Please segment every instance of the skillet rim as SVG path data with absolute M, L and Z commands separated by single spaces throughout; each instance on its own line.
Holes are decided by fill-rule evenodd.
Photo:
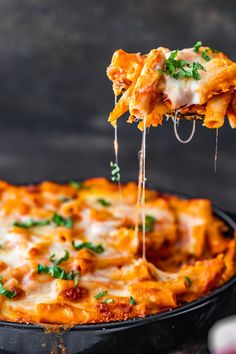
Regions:
M 0 328 L 24 330 L 45 331 L 46 325 L 50 328 L 57 327 L 59 331 L 63 330 L 73 332 L 102 332 L 123 330 L 128 328 L 140 326 L 178 316 L 205 306 L 210 302 L 214 302 L 219 295 L 232 287 L 236 284 L 236 274 L 225 283 L 208 294 L 188 303 L 173 309 L 166 310 L 158 313 L 141 318 L 133 318 L 126 320 L 116 321 L 103 323 L 89 324 L 78 324 L 72 327 L 67 330 L 68 325 L 44 324 L 22 323 L 6 321 L 0 321 Z M 207 199 L 203 197 L 198 197 L 169 189 L 164 187 L 156 187 L 149 183 L 147 187 L 148 188 L 154 189 L 163 194 L 175 195 L 179 197 L 187 199 L 198 198 Z M 230 213 L 226 212 L 212 204 L 213 213 L 229 225 L 232 229 L 236 229 L 236 221 L 229 215 Z M 21 183 L 21 185 L 26 185 L 31 183 Z M 56 182 L 60 184 L 64 182 Z M 52 333 L 56 333 L 53 330 Z M 41 182 L 33 183 L 36 184 Z

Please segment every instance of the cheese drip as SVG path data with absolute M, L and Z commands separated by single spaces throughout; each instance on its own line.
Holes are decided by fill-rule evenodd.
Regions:
M 138 186 L 137 207 L 136 205 L 135 227 L 135 233 L 136 237 L 138 235 L 139 223 L 139 210 L 141 209 L 142 231 L 142 255 L 144 259 L 146 259 L 146 255 L 145 234 L 145 212 L 144 208 L 145 204 L 145 195 L 146 173 L 146 115 L 143 120 L 144 124 L 144 128 L 142 134 L 142 138 L 141 149 L 139 153 L 139 169 Z
M 117 125 L 117 121 L 116 124 L 114 126 L 114 145 L 115 161 L 116 165 L 119 166 L 119 161 L 118 148 L 119 150 L 118 141 L 118 136 Z M 123 199 L 122 194 L 122 189 L 120 179 L 118 181 L 118 186 L 120 199 L 120 203 L 122 203 Z M 115 107 L 117 103 L 117 96 L 115 96 Z
M 178 117 L 177 119 L 178 111 L 177 109 L 175 112 L 174 118 L 172 118 L 172 119 L 174 126 L 174 132 L 176 137 L 179 142 L 184 143 L 189 143 L 192 139 L 195 133 L 196 126 L 196 122 L 194 119 L 192 122 L 193 124 L 191 133 L 188 139 L 185 140 L 181 139 L 178 133 L 177 128 L 179 121 Z M 214 170 L 216 173 L 217 169 L 218 151 L 219 132 L 218 128 L 216 128 L 215 146 L 214 163 Z
M 218 147 L 219 135 L 219 131 L 217 127 L 216 132 L 215 144 L 215 148 L 214 163 L 214 169 L 215 173 L 217 171 L 217 167 L 218 153 Z
M 188 139 L 184 140 L 180 138 L 180 137 L 177 130 L 177 125 L 179 121 L 178 117 L 177 119 L 178 111 L 177 109 L 175 112 L 175 114 L 173 119 L 174 127 L 174 132 L 176 137 L 178 141 L 185 144 L 185 143 L 189 143 L 192 139 L 194 135 L 195 132 L 196 122 L 195 120 L 192 121 L 193 125 L 192 126 L 192 130 L 190 135 Z

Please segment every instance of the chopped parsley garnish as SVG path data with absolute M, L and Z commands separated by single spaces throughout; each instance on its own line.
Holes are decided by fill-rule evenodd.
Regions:
M 208 54 L 209 49 L 212 53 L 218 53 L 221 51 L 211 48 L 212 47 L 208 47 L 208 49 L 202 51 L 201 55 L 203 59 L 207 60 L 205 61 L 210 61 L 211 59 L 211 58 Z M 194 46 L 194 52 L 198 53 L 201 46 L 202 46 L 202 42 L 201 41 L 197 41 Z
M 197 41 L 194 45 L 194 50 L 193 48 L 194 52 L 198 53 L 200 48 L 202 45 L 202 41 Z
M 145 231 L 148 232 L 152 232 L 154 229 L 154 225 L 156 221 L 156 217 L 155 219 L 154 217 L 150 215 L 146 215 L 145 218 Z M 139 230 L 142 231 L 143 229 L 143 225 L 139 225 Z
M 16 292 L 14 291 L 7 290 L 3 288 L 2 282 L 2 278 L 0 275 L 0 295 L 2 295 L 10 299 L 16 296 Z
M 107 207 L 111 206 L 111 203 L 108 201 L 104 199 L 100 198 L 96 200 L 98 201 L 97 202 L 101 204 L 102 206 Z
M 76 287 L 78 285 L 80 273 L 79 271 L 73 274 L 73 279 Z
M 134 305 L 138 304 L 137 303 L 135 299 L 131 296 L 130 295 L 129 304 Z
M 186 276 L 185 279 L 188 287 L 190 287 L 192 283 L 192 282 L 189 276 Z
M 65 253 L 63 257 L 57 260 L 55 258 L 55 254 L 52 254 L 50 258 L 50 261 L 56 265 L 59 265 L 64 262 L 68 260 L 69 260 L 70 256 L 69 251 L 67 250 L 65 250 Z
M 74 189 L 78 191 L 78 190 L 83 189 L 87 189 L 90 187 L 86 186 L 85 186 L 84 182 L 72 181 L 70 181 L 69 184 L 70 186 L 74 188 Z
M 197 80 L 200 80 L 201 78 L 200 74 L 199 74 L 198 70 L 201 70 L 206 71 L 206 70 L 201 64 L 197 62 L 194 62 L 191 64 L 192 68 L 191 66 L 192 73 L 191 73 L 193 78 Z
M 72 228 L 73 226 L 73 222 L 71 218 L 65 218 L 60 215 L 55 213 L 52 218 L 52 220 L 43 220 L 37 221 L 33 219 L 29 219 L 23 222 L 17 221 L 13 223 L 13 226 L 19 227 L 27 229 L 34 227 L 37 227 L 49 225 L 52 221 L 53 222 L 57 225 L 55 226 L 64 226 L 67 228 Z
M 120 169 L 119 165 L 115 162 L 110 161 L 112 162 L 110 162 L 111 170 L 111 180 L 115 182 L 119 182 L 120 180 Z
M 200 63 L 196 62 L 191 62 L 186 60 L 180 59 L 176 59 L 176 58 L 178 54 L 178 50 L 174 50 L 176 51 L 172 51 L 169 57 L 166 61 L 166 66 L 164 70 L 160 69 L 158 69 L 159 72 L 163 74 L 168 74 L 174 78 L 174 79 L 185 78 L 192 78 L 196 80 L 202 79 L 198 71 L 199 70 L 204 70 L 205 72 L 205 69 Z
M 110 298 L 106 298 L 101 301 L 103 303 L 109 304 L 114 303 L 114 299 Z
M 26 222 L 21 222 L 17 221 L 13 223 L 13 226 L 19 227 L 27 229 L 34 227 L 43 226 L 49 225 L 50 224 L 50 220 L 45 220 L 37 221 L 33 219 L 29 219 L 29 220 L 24 221 Z
M 74 241 L 72 241 L 72 243 L 73 247 L 77 250 L 80 250 L 86 248 L 84 249 L 88 249 L 94 252 L 95 253 L 101 253 L 105 251 L 104 246 L 103 248 L 102 244 L 95 245 L 90 242 L 84 242 L 79 244 Z
M 39 275 L 40 274 L 48 274 L 57 279 L 69 280 L 73 280 L 75 281 L 75 285 L 77 285 L 80 272 L 75 272 L 71 271 L 68 273 L 64 272 L 66 271 L 56 266 L 53 266 L 49 267 L 45 265 L 41 264 L 39 264 L 37 270 Z
M 49 267 L 45 265 L 41 264 L 39 264 L 37 269 L 39 274 L 44 273 L 44 274 L 48 274 L 55 278 L 59 279 L 63 279 L 65 280 L 67 279 L 67 275 L 65 271 L 62 269 L 56 266 L 53 266 Z
M 52 220 L 56 225 L 57 226 L 63 226 L 67 228 L 72 228 L 73 226 L 73 222 L 71 218 L 69 217 L 70 218 L 65 218 L 62 216 L 56 213 L 53 216 Z
M 208 50 L 207 49 L 203 51 L 202 51 L 201 55 L 204 60 L 209 61 L 211 60 L 211 58 L 208 54 Z
M 109 291 L 105 290 L 100 292 L 94 296 L 96 300 L 100 299 L 102 297 L 108 293 L 108 292 Z

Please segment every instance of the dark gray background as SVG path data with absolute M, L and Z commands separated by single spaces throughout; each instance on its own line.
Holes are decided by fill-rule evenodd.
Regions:
M 142 0 L 131 1 L 93 0 L 0 0 L 0 80 L 1 84 L 0 99 L 0 177 L 15 182 L 29 182 L 45 179 L 65 180 L 93 176 L 110 176 L 109 162 L 113 157 L 113 128 L 105 121 L 113 105 L 111 85 L 106 76 L 106 67 L 109 63 L 114 50 L 122 48 L 128 51 L 148 51 L 152 48 L 162 45 L 175 49 L 190 46 L 200 39 L 206 44 L 221 49 L 230 55 L 232 59 L 236 59 L 235 39 L 236 19 L 236 9 L 235 0 L 180 0 Z M 148 181 L 158 185 L 193 194 L 211 197 L 215 203 L 235 212 L 236 184 L 236 167 L 235 163 L 236 141 L 236 132 L 230 129 L 227 123 L 220 131 L 218 170 L 214 173 L 214 152 L 215 134 L 198 124 L 194 140 L 188 145 L 179 144 L 174 137 L 172 123 L 168 122 L 159 128 L 150 130 L 147 141 L 148 145 L 147 173 Z M 141 135 L 135 126 L 128 126 L 122 118 L 119 127 L 120 153 L 120 162 L 123 179 L 136 179 L 138 165 L 137 154 L 141 141 Z M 190 127 L 188 123 L 180 131 L 184 137 L 189 132 Z

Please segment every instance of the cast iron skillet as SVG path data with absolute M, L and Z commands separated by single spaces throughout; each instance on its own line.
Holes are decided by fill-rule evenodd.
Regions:
M 218 318 L 222 316 L 224 306 L 236 283 L 236 275 L 221 287 L 216 289 L 209 294 L 197 300 L 172 310 L 167 311 L 140 319 L 140 318 L 124 321 L 100 324 L 82 325 L 78 325 L 67 331 L 63 331 L 59 333 L 46 333 L 42 327 L 31 324 L 22 324 L 0 321 L 0 353 L 17 354 L 57 354 L 61 353 L 66 354 L 77 354 L 81 353 L 88 354 L 93 353 L 108 354 L 135 354 L 148 353 L 165 354 L 175 349 L 179 346 L 188 344 L 192 341 L 202 343 L 205 339 L 209 328 Z M 230 215 L 215 207 L 213 212 L 228 225 L 232 233 L 236 226 Z M 166 194 L 174 194 L 186 198 L 191 197 L 159 188 L 157 190 Z M 190 353 L 196 354 L 191 350 L 186 352 Z

